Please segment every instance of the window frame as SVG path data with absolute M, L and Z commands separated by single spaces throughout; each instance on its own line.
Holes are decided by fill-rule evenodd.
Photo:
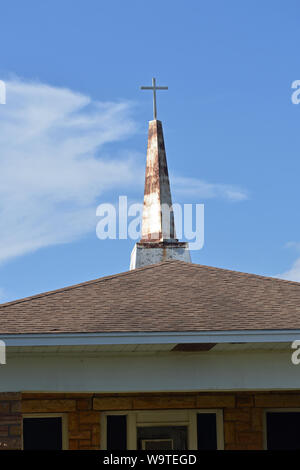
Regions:
M 280 413 L 287 412 L 285 413 L 292 412 L 298 412 L 300 416 L 300 407 L 296 408 L 286 408 L 280 407 L 282 408 L 267 408 L 263 410 L 263 448 L 264 450 L 268 450 L 267 443 L 267 413 Z
M 107 422 L 106 417 L 109 415 L 127 415 L 127 450 L 137 450 L 137 427 L 147 426 L 187 426 L 188 442 L 188 450 L 196 450 L 198 445 L 197 438 L 197 414 L 201 413 L 212 414 L 216 414 L 217 447 L 217 450 L 224 450 L 223 409 L 178 409 L 162 410 L 156 409 L 154 410 L 138 410 L 106 411 L 102 412 L 100 418 L 101 434 L 100 445 L 102 450 L 107 450 Z M 147 421 L 137 421 L 138 415 L 143 415 L 147 417 Z M 155 417 L 158 413 L 163 415 L 165 419 L 162 421 L 158 421 Z M 178 415 L 182 414 L 182 419 L 178 419 Z
M 24 450 L 24 445 L 23 424 L 23 420 L 27 418 L 61 418 L 62 420 L 62 450 L 68 450 L 69 448 L 68 435 L 68 417 L 67 413 L 26 413 L 22 415 L 22 450 Z

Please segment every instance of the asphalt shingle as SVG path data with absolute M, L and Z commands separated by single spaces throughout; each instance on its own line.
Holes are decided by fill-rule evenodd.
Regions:
M 179 261 L 173 260 L 110 276 L 0 305 L 0 334 L 42 333 L 127 332 L 207 331 L 283 329 L 300 329 L 300 283 L 265 277 Z

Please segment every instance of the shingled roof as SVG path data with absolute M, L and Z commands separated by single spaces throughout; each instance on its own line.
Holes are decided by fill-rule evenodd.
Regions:
M 203 331 L 300 329 L 300 283 L 282 280 L 172 260 L 68 287 L 0 305 L 0 334 L 49 333 L 142 332 L 172 332 Z

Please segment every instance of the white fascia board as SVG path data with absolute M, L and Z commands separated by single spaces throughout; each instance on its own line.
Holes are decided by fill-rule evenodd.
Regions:
M 300 330 L 271 330 L 217 331 L 189 332 L 144 332 L 122 333 L 82 333 L 74 334 L 70 333 L 36 334 L 0 334 L 0 340 L 3 340 L 8 347 L 11 346 L 19 347 L 26 346 L 68 346 L 133 344 L 163 344 L 186 343 L 245 343 L 292 342 L 297 339 L 300 339 Z

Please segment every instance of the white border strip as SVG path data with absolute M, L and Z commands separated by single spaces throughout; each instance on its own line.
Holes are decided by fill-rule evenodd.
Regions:
M 77 334 L 69 333 L 38 334 L 0 335 L 0 340 L 3 340 L 7 346 L 68 346 L 130 344 L 157 344 L 192 343 L 244 343 L 255 342 L 259 343 L 278 342 L 292 342 L 297 339 L 300 339 L 300 330 L 256 330 L 234 331 L 218 331 L 196 332 L 161 332 L 115 333 L 81 333 Z

